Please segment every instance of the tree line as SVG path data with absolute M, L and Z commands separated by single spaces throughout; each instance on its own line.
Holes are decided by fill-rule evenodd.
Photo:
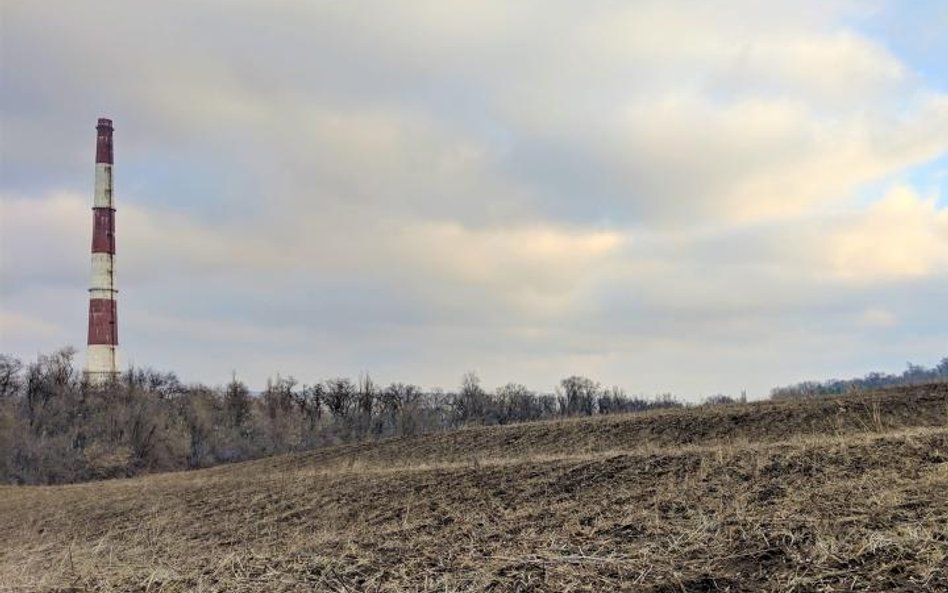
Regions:
M 668 393 L 652 399 L 630 396 L 617 387 L 606 388 L 585 377 L 572 376 L 562 380 L 554 394 L 540 394 L 512 382 L 490 391 L 484 389 L 475 373 L 465 375 L 456 391 L 424 390 L 412 383 L 375 384 L 367 374 L 358 379 L 334 378 L 306 385 L 291 378 L 272 379 L 261 393 L 252 394 L 245 384 L 235 379 L 223 387 L 183 384 L 174 374 L 145 369 L 130 369 L 107 385 L 90 385 L 75 365 L 74 350 L 68 348 L 39 357 L 28 365 L 10 356 L 0 355 L 0 483 L 29 484 L 54 484 L 196 468 L 343 443 L 450 430 L 469 425 L 496 425 L 560 418 L 641 411 L 683 406 Z
M 909 363 L 905 371 L 900 374 L 890 374 L 879 372 L 872 372 L 863 377 L 845 380 L 835 379 L 824 381 L 806 381 L 787 386 L 772 388 L 771 393 L 771 399 L 784 399 L 842 395 L 851 392 L 917 384 L 948 381 L 948 357 L 943 357 L 939 363 L 931 368 Z

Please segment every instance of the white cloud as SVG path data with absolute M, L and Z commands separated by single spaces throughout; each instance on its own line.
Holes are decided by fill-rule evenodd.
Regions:
M 614 261 L 624 240 L 622 235 L 614 231 L 559 228 L 548 225 L 537 225 L 525 227 L 472 229 L 448 221 L 411 226 L 403 230 L 399 242 L 408 262 L 414 266 L 414 272 L 435 282 L 446 282 L 483 291 L 491 302 L 504 302 L 518 306 L 524 314 L 545 316 L 565 313 L 586 288 Z
M 948 208 L 938 209 L 936 197 L 924 198 L 905 186 L 892 191 L 883 199 L 830 236 L 826 247 L 829 263 L 835 275 L 844 280 L 858 282 L 891 281 L 924 277 L 933 274 L 945 274 L 948 269 Z

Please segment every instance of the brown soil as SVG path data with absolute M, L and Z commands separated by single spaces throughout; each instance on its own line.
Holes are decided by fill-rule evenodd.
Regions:
M 199 471 L 57 487 L 2 487 L 0 496 L 0 591 L 645 591 L 649 592 L 762 591 L 948 591 L 948 386 L 940 384 L 822 400 L 761 403 L 461 431 L 329 449 Z

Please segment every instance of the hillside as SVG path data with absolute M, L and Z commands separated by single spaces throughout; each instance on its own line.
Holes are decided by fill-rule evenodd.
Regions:
M 484 428 L 340 447 L 196 471 L 67 486 L 0 487 L 0 591 L 652 591 L 946 591 L 948 582 L 948 385 L 940 384 L 828 399 L 769 402 Z

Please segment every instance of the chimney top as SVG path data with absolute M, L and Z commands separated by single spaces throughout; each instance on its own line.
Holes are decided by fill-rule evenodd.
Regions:
M 112 120 L 107 118 L 99 118 L 96 128 L 97 134 L 96 163 L 113 164 L 113 133 Z

